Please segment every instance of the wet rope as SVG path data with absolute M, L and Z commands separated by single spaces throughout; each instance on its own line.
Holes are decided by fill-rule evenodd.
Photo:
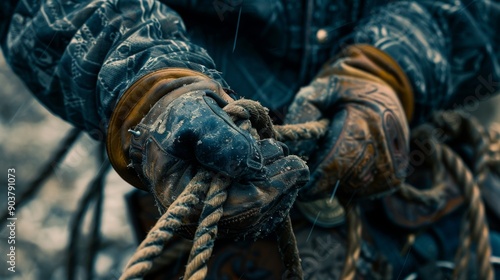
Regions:
M 227 188 L 230 184 L 229 179 L 216 176 L 209 171 L 199 171 L 184 190 L 161 217 L 131 258 L 120 279 L 124 280 L 142 277 L 152 269 L 155 259 L 161 257 L 165 245 L 173 236 L 175 231 L 182 226 L 182 218 L 189 214 L 193 208 L 201 202 L 199 197 L 205 197 L 204 206 L 201 212 L 191 251 L 185 273 L 184 279 L 204 279 L 207 274 L 207 263 L 212 253 L 215 239 L 217 235 L 217 223 L 221 219 L 223 211 L 223 205 L 227 197 Z M 328 121 L 311 122 L 306 126 L 317 126 L 316 130 L 312 133 L 298 125 L 295 129 L 289 127 L 282 129 L 273 126 L 267 109 L 255 101 L 242 99 L 229 104 L 223 108 L 236 122 L 240 123 L 240 127 L 255 130 L 254 136 L 258 138 L 299 139 L 319 138 L 327 129 Z M 293 275 L 302 279 L 302 269 L 300 265 L 300 259 L 295 238 L 291 238 L 293 233 L 288 216 L 283 229 L 279 232 L 284 236 L 278 236 L 282 257 L 286 267 Z M 285 238 L 289 242 L 284 242 Z

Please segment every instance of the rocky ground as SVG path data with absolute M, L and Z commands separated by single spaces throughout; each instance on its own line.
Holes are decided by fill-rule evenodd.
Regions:
M 45 184 L 39 193 L 25 207 L 16 209 L 16 262 L 15 273 L 8 271 L 7 254 L 10 246 L 7 239 L 10 233 L 3 220 L 0 232 L 0 279 L 66 279 L 65 267 L 68 257 L 65 252 L 69 237 L 69 227 L 70 221 L 89 182 L 94 176 L 99 165 L 97 157 L 99 144 L 83 134 L 62 163 L 55 168 L 55 172 Z M 7 209 L 7 170 L 15 167 L 16 183 L 15 195 L 19 196 L 26 188 L 27 183 L 33 179 L 47 162 L 71 126 L 50 113 L 37 101 L 32 96 L 6 65 L 0 53 L 0 159 L 0 170 L 3 180 L 0 197 L 0 214 Z M 101 230 L 103 241 L 96 264 L 96 275 L 92 279 L 116 279 L 128 258 L 136 248 L 125 208 L 124 195 L 133 189 L 113 172 L 109 172 L 106 179 L 103 214 L 103 221 Z M 87 250 L 84 246 L 89 230 L 90 214 L 86 216 L 83 228 L 84 236 L 75 254 L 83 255 Z M 81 265 L 78 269 L 78 276 L 86 276 Z

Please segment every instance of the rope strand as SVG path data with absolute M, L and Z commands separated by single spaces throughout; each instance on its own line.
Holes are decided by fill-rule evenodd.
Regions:
M 414 130 L 412 137 L 427 138 L 434 152 L 428 155 L 434 173 L 433 182 L 434 188 L 429 190 L 420 190 L 408 184 L 404 184 L 400 190 L 400 194 L 407 199 L 427 204 L 438 202 L 445 189 L 442 184 L 443 179 L 442 170 L 438 170 L 438 163 L 444 166 L 451 174 L 462 189 L 465 204 L 467 208 L 463 218 L 460 233 L 461 246 L 458 247 L 455 257 L 454 279 L 462 279 L 467 277 L 468 266 L 471 258 L 471 248 L 474 243 L 476 247 L 479 279 L 494 280 L 494 273 L 490 262 L 491 250 L 489 239 L 489 232 L 479 186 L 483 182 L 491 168 L 499 168 L 489 159 L 500 155 L 496 149 L 498 144 L 499 134 L 495 133 L 489 133 L 473 118 L 457 112 L 443 112 L 433 117 L 432 123 L 445 132 L 444 137 L 437 139 L 432 133 L 435 127 L 425 124 Z M 457 153 L 447 146 L 443 141 L 450 141 L 460 139 L 460 143 L 465 143 L 474 147 L 474 153 L 475 161 L 473 165 L 474 175 Z
M 187 280 L 195 280 L 204 279 L 207 274 L 207 263 L 212 253 L 215 239 L 217 235 L 217 224 L 223 213 L 223 205 L 227 198 L 226 190 L 230 184 L 230 180 L 217 176 L 213 177 L 212 172 L 204 171 L 199 171 L 184 190 L 168 209 L 149 233 L 145 240 L 141 243 L 127 265 L 120 279 L 125 280 L 144 276 L 152 269 L 154 261 L 162 256 L 165 245 L 173 236 L 175 230 L 182 226 L 182 218 L 190 213 L 191 209 L 200 202 L 198 194 L 207 193 L 199 221 L 184 277 Z M 255 101 L 242 99 L 229 104 L 223 108 L 235 120 L 249 120 L 252 126 L 258 133 L 257 137 L 273 137 L 282 139 L 279 132 L 275 130 L 268 114 L 268 110 Z M 290 221 L 288 216 L 283 233 L 291 243 L 280 247 L 287 254 L 282 254 L 282 258 L 289 270 L 302 280 L 302 270 L 297 248 Z M 309 134 L 300 132 L 308 129 L 297 126 L 297 131 L 286 129 L 294 137 L 318 137 L 325 132 L 328 122 L 323 120 L 319 122 L 318 129 Z M 207 182 L 214 177 L 210 185 Z
M 434 151 L 427 160 L 432 165 L 434 189 L 421 190 L 404 183 L 400 189 L 400 194 L 407 199 L 430 205 L 440 202 L 445 189 L 443 183 L 444 174 L 443 165 L 462 187 L 468 209 L 462 221 L 461 234 L 461 245 L 456 253 L 454 277 L 465 276 L 470 258 L 472 244 L 476 244 L 479 279 L 494 280 L 494 275 L 490 262 L 491 250 L 489 242 L 489 232 L 486 220 L 484 206 L 481 199 L 479 186 L 490 169 L 500 172 L 500 132 L 487 132 L 476 122 L 456 113 L 445 112 L 434 118 L 434 125 L 444 128 L 447 139 L 436 139 L 431 133 L 434 126 L 427 124 L 414 130 L 413 137 L 423 137 L 429 139 Z M 223 205 L 227 198 L 227 189 L 231 182 L 221 177 L 215 176 L 209 185 L 212 173 L 200 170 L 179 197 L 175 200 L 141 244 L 131 259 L 120 280 L 144 276 L 151 268 L 154 260 L 161 256 L 164 246 L 182 224 L 181 219 L 190 213 L 190 210 L 200 203 L 199 194 L 206 193 L 206 195 L 184 277 L 185 280 L 204 279 L 207 274 L 207 263 L 212 253 L 214 242 L 217 236 L 217 224 L 223 213 Z M 281 141 L 296 141 L 319 138 L 326 134 L 330 122 L 325 119 L 310 123 L 278 126 L 273 126 L 267 110 L 255 101 L 242 99 L 229 104 L 224 109 L 235 121 L 245 125 L 247 129 L 253 129 L 256 138 L 275 138 Z M 353 280 L 356 275 L 356 263 L 360 257 L 362 237 L 362 222 L 359 216 L 359 206 L 355 204 L 349 206 L 346 212 L 347 226 L 347 253 L 341 279 Z M 287 271 L 285 276 L 289 279 L 302 278 L 302 269 L 290 218 L 288 216 L 278 233 L 278 240 L 280 252 Z M 477 160 L 473 168 L 476 176 L 469 170 L 460 157 L 443 142 L 463 135 L 469 135 L 470 143 L 476 147 L 475 154 Z
M 227 194 L 226 190 L 229 185 L 229 180 L 224 180 L 220 177 L 216 176 L 211 183 L 200 218 L 200 222 L 196 231 L 192 249 L 189 258 L 185 274 L 184 275 L 184 279 L 204 279 L 207 274 L 207 263 L 212 253 L 215 239 L 217 235 L 217 224 L 222 217 L 223 209 L 222 207 L 227 198 Z
M 208 186 L 204 183 L 209 175 L 205 172 L 198 172 L 175 201 L 170 206 L 150 231 L 145 239 L 140 245 L 129 261 L 120 279 L 121 280 L 131 279 L 144 276 L 152 267 L 154 259 L 161 256 L 165 243 L 172 238 L 174 231 L 182 225 L 182 217 L 188 214 L 192 208 L 199 203 L 199 199 L 196 194 L 200 192 L 206 192 Z
M 468 264 L 468 259 L 470 259 L 470 246 L 472 242 L 476 243 L 477 258 L 479 279 L 490 280 L 494 280 L 494 274 L 493 269 L 490 263 L 491 251 L 489 240 L 489 230 L 487 224 L 483 202 L 482 202 L 479 188 L 472 175 L 472 173 L 465 165 L 460 157 L 455 154 L 448 146 L 442 144 L 440 152 L 442 152 L 444 163 L 458 181 L 463 182 L 465 203 L 468 208 L 467 212 L 464 216 L 464 224 L 461 235 L 465 239 L 462 239 L 462 248 L 458 250 L 457 257 L 461 257 L 460 254 L 464 255 L 464 260 L 460 260 L 454 272 L 454 276 L 466 275 Z

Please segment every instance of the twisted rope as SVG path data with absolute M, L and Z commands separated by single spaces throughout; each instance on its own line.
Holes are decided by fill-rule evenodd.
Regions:
M 181 265 L 181 262 L 184 256 L 189 253 L 193 245 L 192 241 L 181 237 L 177 237 L 166 241 L 164 247 L 163 251 L 160 256 L 156 257 L 153 262 L 152 267 L 148 274 L 153 274 L 171 265 L 176 266 Z
M 489 170 L 488 159 L 490 148 L 490 144 L 494 135 L 488 134 L 476 119 L 459 113 L 445 112 L 435 117 L 433 122 L 448 129 L 449 133 L 456 137 L 462 135 L 461 140 L 465 139 L 474 148 L 474 155 L 475 161 L 473 165 L 474 175 L 472 171 L 468 168 L 460 157 L 446 145 L 437 146 L 437 151 L 442 154 L 443 162 L 447 168 L 462 186 L 467 210 L 463 218 L 460 236 L 462 245 L 458 248 L 455 258 L 456 266 L 454 272 L 454 278 L 461 279 L 467 275 L 468 265 L 471 255 L 471 245 L 475 243 L 477 254 L 476 262 L 478 265 L 478 278 L 490 280 L 494 279 L 494 273 L 490 261 L 491 253 L 491 249 L 489 241 L 489 231 L 486 219 L 483 201 L 482 201 L 479 187 L 484 181 Z
M 217 235 L 217 223 L 221 218 L 223 213 L 223 209 L 222 207 L 227 198 L 227 194 L 226 190 L 229 185 L 229 180 L 224 180 L 220 177 L 216 176 L 211 183 L 200 218 L 200 222 L 196 231 L 192 249 L 190 254 L 186 271 L 184 275 L 184 279 L 204 279 L 207 273 L 207 262 L 211 255 L 212 254 L 214 242 Z
M 297 141 L 309 139 L 316 139 L 326 134 L 328 129 L 329 121 L 328 119 L 322 119 L 318 121 L 313 121 L 299 124 L 279 125 L 273 125 L 268 113 L 268 109 L 264 107 L 259 103 L 255 101 L 245 99 L 241 99 L 233 102 L 224 107 L 224 109 L 233 119 L 233 121 L 240 120 L 250 120 L 253 127 L 258 130 L 260 138 L 274 138 L 279 141 Z
M 483 183 L 489 170 L 498 166 L 499 162 L 491 159 L 500 157 L 499 141 L 500 137 L 499 132 L 487 132 L 474 118 L 455 112 L 443 112 L 432 119 L 434 125 L 444 130 L 446 134 L 444 138 L 439 140 L 443 141 L 458 140 L 470 144 L 474 148 L 474 155 L 475 161 L 473 166 L 474 174 L 454 151 L 445 144 L 439 142 L 432 133 L 432 126 L 425 125 L 416 130 L 414 134 L 419 136 L 423 135 L 428 138 L 434 151 L 429 157 L 433 167 L 433 181 L 435 188 L 428 190 L 419 190 L 408 184 L 404 184 L 400 190 L 401 195 L 405 198 L 427 204 L 435 203 L 439 200 L 443 193 L 442 177 L 443 171 L 437 168 L 439 162 L 448 170 L 462 188 L 464 203 L 467 208 L 462 221 L 460 232 L 461 245 L 456 252 L 455 261 L 454 279 L 461 279 L 467 276 L 468 265 L 471 258 L 471 245 L 476 244 L 478 271 L 479 279 L 494 280 L 494 273 L 490 262 L 491 250 L 489 239 L 489 232 L 483 202 L 481 198 L 479 185 Z
M 489 231 L 485 215 L 484 205 L 481 198 L 480 191 L 477 183 L 474 179 L 470 170 L 466 167 L 461 158 L 456 155 L 449 147 L 442 145 L 441 151 L 443 154 L 444 163 L 456 179 L 463 184 L 463 190 L 465 198 L 465 203 L 468 209 L 464 216 L 462 224 L 461 235 L 462 245 L 457 252 L 455 260 L 457 264 L 454 274 L 455 277 L 464 277 L 466 274 L 470 257 L 472 243 L 476 244 L 478 271 L 479 279 L 494 280 L 494 274 L 493 269 L 490 263 L 491 251 L 489 240 Z
M 205 196 L 204 206 L 201 212 L 198 225 L 184 276 L 184 279 L 204 279 L 207 274 L 207 263 L 212 253 L 215 239 L 217 235 L 217 225 L 223 214 L 223 205 L 227 198 L 227 189 L 230 184 L 230 180 L 215 176 L 209 171 L 199 171 L 184 190 L 157 222 L 146 238 L 139 246 L 127 265 L 120 279 L 125 280 L 144 276 L 151 271 L 154 261 L 161 258 L 165 245 L 173 236 L 175 231 L 182 226 L 182 217 L 187 216 L 194 207 L 201 202 L 199 198 Z M 299 125 L 281 127 L 273 126 L 267 109 L 255 101 L 242 99 L 232 102 L 223 108 L 232 118 L 234 122 L 238 122 L 243 129 L 254 130 L 256 139 L 273 137 L 279 139 L 303 139 L 318 138 L 327 131 L 328 121 L 324 120 L 308 123 L 303 126 Z M 278 234 L 279 248 L 282 253 L 282 258 L 291 276 L 302 279 L 302 270 L 296 242 L 289 217 L 287 217 L 285 224 Z M 214 177 L 210 185 L 207 183 Z M 315 129 L 311 129 L 314 125 Z
M 470 248 L 473 243 L 477 245 L 479 272 L 480 279 L 492 280 L 494 276 L 490 262 L 491 250 L 488 237 L 489 233 L 485 218 L 484 208 L 478 184 L 482 183 L 490 168 L 500 172 L 500 132 L 495 130 L 487 132 L 473 119 L 447 112 L 433 118 L 434 125 L 445 129 L 447 138 L 441 141 L 467 136 L 472 146 L 476 147 L 475 152 L 474 177 L 458 155 L 445 144 L 437 141 L 430 131 L 432 127 L 428 124 L 414 130 L 412 137 L 426 137 L 435 151 L 426 160 L 432 165 L 434 188 L 427 190 L 420 190 L 408 184 L 403 184 L 400 189 L 400 194 L 405 198 L 427 204 L 435 204 L 441 200 L 444 188 L 443 179 L 444 174 L 443 166 L 449 170 L 462 187 L 468 208 L 462 223 L 461 234 L 462 246 L 457 250 L 454 276 L 458 279 L 466 274 L 471 252 Z M 151 268 L 153 261 L 161 255 L 165 243 L 172 238 L 174 231 L 182 225 L 182 217 L 188 214 L 191 209 L 200 202 L 198 197 L 206 193 L 205 203 L 200 216 L 184 279 L 204 279 L 207 273 L 207 263 L 212 253 L 214 241 L 217 235 L 217 224 L 223 213 L 223 205 L 227 197 L 226 189 L 230 185 L 229 181 L 216 176 L 209 187 L 210 172 L 200 171 L 193 179 L 178 198 L 160 219 L 141 244 L 129 263 L 121 279 L 129 279 L 145 275 Z M 273 137 L 281 141 L 296 141 L 321 137 L 326 133 L 329 123 L 326 119 L 302 124 L 273 126 L 267 110 L 255 101 L 242 99 L 228 105 L 223 109 L 244 129 L 248 129 L 257 138 Z M 360 256 L 362 236 L 362 227 L 358 205 L 350 205 L 346 213 L 348 228 L 347 255 L 341 279 L 354 279 L 356 272 L 356 263 Z M 289 217 L 278 232 L 279 249 L 287 270 L 285 276 L 289 279 L 302 279 L 302 270 L 296 242 Z
M 326 134 L 328 129 L 329 121 L 328 119 L 320 119 L 322 120 L 303 123 L 299 125 L 294 124 L 292 125 L 287 125 L 275 126 L 275 130 L 277 134 L 276 139 L 279 141 L 297 141 L 307 139 L 316 139 Z
M 161 256 L 165 244 L 173 237 L 174 231 L 182 226 L 182 217 L 186 216 L 190 212 L 192 208 L 199 203 L 198 193 L 207 192 L 207 184 L 202 184 L 210 178 L 209 172 L 198 172 L 175 201 L 171 204 L 166 212 L 160 218 L 155 225 L 150 231 L 145 239 L 139 246 L 134 254 L 129 261 L 123 273 L 120 278 L 120 280 L 130 279 L 142 277 L 148 273 L 152 269 L 153 262 L 156 258 Z

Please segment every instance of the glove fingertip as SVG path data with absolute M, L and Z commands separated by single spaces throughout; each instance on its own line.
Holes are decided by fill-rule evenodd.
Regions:
M 279 182 L 284 185 L 285 188 L 293 188 L 297 189 L 303 187 L 309 181 L 310 173 L 309 169 L 305 161 L 294 155 L 290 155 L 274 162 L 274 163 L 268 166 L 268 172 L 269 176 L 273 182 Z

